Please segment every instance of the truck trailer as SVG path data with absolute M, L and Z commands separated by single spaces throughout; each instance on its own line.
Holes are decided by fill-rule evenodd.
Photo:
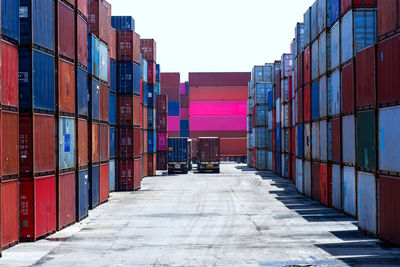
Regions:
M 168 174 L 176 173 L 177 172 L 185 174 L 187 174 L 189 169 L 189 163 L 188 142 L 188 138 L 168 138 Z
M 220 173 L 220 138 L 216 137 L 200 137 L 198 140 L 198 158 L 197 156 L 198 172 L 203 173 L 207 171 L 211 171 L 216 173 Z

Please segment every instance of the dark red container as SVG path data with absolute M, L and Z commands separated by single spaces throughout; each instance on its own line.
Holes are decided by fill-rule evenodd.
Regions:
M 68 6 L 63 2 L 59 0 L 58 3 L 57 21 L 58 27 L 58 55 L 66 57 L 71 60 L 75 60 L 75 18 L 74 9 Z
M 180 73 L 161 73 L 161 85 L 162 87 L 167 86 L 177 87 L 177 89 L 179 93 L 180 85 Z M 163 91 L 163 88 L 161 88 L 161 91 Z M 193 85 L 191 84 L 191 86 L 195 86 Z M 170 99 L 169 101 L 171 101 Z
M 221 156 L 242 156 L 246 155 L 247 157 L 247 139 L 242 137 L 243 138 L 224 138 L 220 139 L 220 152 Z
M 198 158 L 200 162 L 220 162 L 220 139 L 218 138 L 211 138 L 203 137 L 198 139 Z
M 134 158 L 134 128 L 123 127 L 119 127 L 117 130 L 117 157 L 123 159 L 127 159 Z
M 20 241 L 35 241 L 40 238 L 52 233 L 56 232 L 56 179 L 54 175 L 49 176 L 45 176 L 31 180 L 21 180 L 19 188 L 20 194 Z
M 314 162 L 312 164 L 312 198 L 317 201 L 320 201 L 321 199 L 321 193 L 320 188 L 321 190 L 320 181 L 320 163 Z
M 311 89 L 310 85 L 308 85 L 304 87 L 304 97 L 303 101 L 304 105 L 303 107 L 304 111 L 304 121 L 307 122 L 311 120 Z
M 134 157 L 136 158 L 140 157 L 143 152 L 142 149 L 142 144 L 145 142 L 143 141 L 148 139 L 144 139 L 143 134 L 141 129 L 136 127 L 135 129 L 134 127 L 134 141 L 133 139 L 134 145 L 133 151 L 134 153 Z
M 292 175 L 292 180 L 295 185 L 297 183 L 296 178 L 296 158 L 295 156 L 291 156 L 290 159 L 291 159 Z
M 297 67 L 297 88 L 299 88 L 303 86 L 303 56 L 304 52 L 301 52 L 298 56 L 296 61 Z
M 273 129 L 276 129 L 276 108 L 273 108 L 273 112 L 272 110 L 273 114 Z
M 168 96 L 168 101 L 173 102 L 179 102 L 180 100 L 180 90 L 179 86 L 167 86 L 162 83 L 164 82 L 161 82 L 161 93 Z
M 342 110 L 343 114 L 354 113 L 355 110 L 354 105 L 354 92 L 355 94 L 354 86 L 354 67 L 353 62 L 350 62 L 350 63 L 343 67 L 342 70 Z
M 303 55 L 303 84 L 306 85 L 310 83 L 311 79 L 311 49 L 309 46 L 304 50 Z
M 249 81 L 251 80 L 251 72 L 222 72 L 220 73 L 216 72 L 212 72 L 206 73 L 208 72 L 201 73 L 197 72 L 189 73 L 189 82 L 190 86 L 247 86 Z M 161 81 L 163 82 L 163 78 Z
M 100 203 L 103 203 L 108 201 L 109 197 L 109 163 L 105 163 L 107 164 L 101 164 L 100 167 Z
M 148 156 L 148 172 L 149 176 L 156 176 L 156 154 L 154 153 L 149 153 Z
M 143 176 L 144 177 L 148 177 L 148 154 L 146 153 L 145 152 L 142 156 L 143 173 L 142 177 Z
M 332 165 L 329 165 L 321 163 L 320 166 L 320 181 L 321 203 L 328 207 L 332 206 Z
M 18 108 L 19 104 L 19 100 L 18 81 L 18 47 L 6 41 L 1 40 L 1 60 L 2 64 L 1 69 L 1 105 L 16 108 Z
M 132 159 L 118 159 L 116 165 L 116 169 L 117 187 L 118 191 L 133 191 L 134 189 L 134 160 Z
M 276 89 L 275 90 L 275 94 L 276 98 L 280 98 L 281 96 L 281 70 L 280 70 L 276 73 L 275 78 L 275 85 Z
M 187 95 L 181 95 L 180 98 L 180 107 L 183 108 L 189 108 L 189 96 Z
M 384 239 L 400 244 L 400 233 L 399 229 L 400 221 L 400 212 L 396 212 L 400 210 L 400 194 L 397 192 L 400 192 L 400 178 L 396 177 L 380 176 L 379 183 L 379 212 L 380 236 Z
M 109 94 L 109 88 L 107 85 L 100 83 L 100 105 L 100 120 L 106 122 L 108 122 L 108 116 L 109 118 L 108 110 L 109 102 L 108 98 Z
M 140 42 L 141 52 L 143 55 L 143 59 L 144 59 L 150 62 L 156 62 L 156 43 L 154 39 L 141 39 Z
M 108 124 L 100 124 L 100 162 L 104 162 L 109 160 L 109 128 Z
M 298 114 L 297 115 L 297 122 L 299 123 L 303 123 L 303 109 L 304 105 L 303 96 L 303 88 L 299 88 L 297 92 L 296 92 L 297 110 Z
M 143 148 L 142 154 L 147 154 L 148 152 L 148 143 L 146 142 L 142 142 Z M 148 131 L 146 130 L 142 130 L 142 137 L 143 139 L 141 140 L 149 140 L 147 139 L 148 137 Z M 145 162 L 147 162 L 146 160 Z
M 58 106 L 61 113 L 75 114 L 75 66 L 74 64 L 62 59 L 59 59 L 58 62 Z
M 382 1 L 378 1 L 377 5 L 378 19 L 378 37 L 383 38 L 387 35 L 395 32 L 395 31 L 398 26 L 398 5 L 399 1 L 397 0 L 384 0 Z
M 68 4 L 74 7 L 75 7 L 75 0 L 65 0 Z
M 139 190 L 141 187 L 141 183 L 143 176 L 143 171 L 142 167 L 143 161 L 142 163 L 142 158 L 138 158 L 134 160 L 134 190 Z
M 357 109 L 372 108 L 375 106 L 376 71 L 376 46 L 374 45 L 369 47 L 358 52 L 356 58 L 356 105 Z
M 110 58 L 115 61 L 117 60 L 117 32 L 114 28 L 110 28 L 109 51 L 110 49 Z
M 118 30 L 117 33 L 117 57 L 118 61 L 125 62 L 131 62 L 133 61 L 139 64 L 140 64 L 140 36 L 136 33 L 134 31 L 126 30 Z
M 147 70 L 147 83 L 155 85 L 156 83 L 156 63 L 154 62 L 148 62 L 147 65 L 148 69 Z
M 110 42 L 109 41 L 109 37 L 108 6 L 104 0 L 89 0 L 89 15 L 90 33 L 92 33 L 106 43 Z
M 176 138 L 180 137 L 180 132 L 178 131 L 169 131 L 168 133 L 168 137 L 176 137 Z
M 335 163 L 340 163 L 341 157 L 341 123 L 339 118 L 332 120 L 332 161 L 337 162 Z
M 80 119 L 78 120 L 78 124 L 77 133 L 78 133 L 77 137 L 78 147 L 77 146 L 78 151 L 77 156 L 78 154 L 78 166 L 81 167 L 88 166 L 88 160 L 89 162 L 88 155 L 88 124 L 87 120 Z
M 19 239 L 19 184 L 18 180 L 8 180 L 2 181 L 1 188 L 1 247 L 6 248 L 13 245 L 18 243 Z
M 75 192 L 75 172 L 65 173 L 59 174 L 57 186 L 57 229 L 60 230 L 74 223 L 76 218 L 75 219 L 76 214 L 75 209 L 76 208 L 75 201 L 76 197 Z
M 156 114 L 167 114 L 168 112 L 168 96 L 164 94 L 160 95 L 156 95 Z
M 293 127 L 291 131 L 292 131 L 291 136 L 291 152 L 292 154 L 296 154 L 296 127 Z
M 294 84 L 293 86 L 293 81 L 294 81 L 292 76 L 291 74 L 288 78 L 288 97 L 290 102 L 293 99 L 292 91 L 293 89 Z M 290 112 L 289 115 L 291 114 Z M 288 103 L 290 104 L 292 103 Z
M 2 129 L 1 134 L 1 163 L 2 167 L 1 174 L 3 179 L 8 178 L 17 178 L 19 173 L 19 117 L 18 112 L 14 112 L 2 110 L 1 113 L 1 125 Z
M 353 8 L 376 8 L 377 4 L 377 0 L 341 0 L 341 14 L 342 16 L 349 10 Z M 382 0 L 385 1 L 387 0 Z
M 400 33 L 390 38 L 380 42 L 378 45 L 378 98 L 379 104 L 383 105 L 390 104 L 398 104 L 400 101 L 400 90 L 397 89 L 400 88 L 400 77 L 399 73 L 400 67 Z
M 148 108 L 144 106 L 142 107 L 143 115 L 142 113 L 143 117 L 142 116 L 143 127 L 141 128 L 146 129 L 148 128 Z
M 190 131 L 190 138 L 196 138 L 210 136 L 222 138 L 245 138 L 246 136 L 246 131 Z
M 117 99 L 117 108 L 118 106 L 117 115 L 117 122 L 119 125 L 136 126 L 140 126 L 140 109 L 141 107 L 140 102 L 140 98 L 137 96 L 118 96 Z
M 77 0 L 77 8 L 79 13 L 81 13 L 86 19 L 88 16 L 88 1 L 86 0 Z
M 31 115 L 27 114 L 21 114 L 19 118 L 19 149 L 20 159 L 19 157 L 20 173 L 21 177 L 32 177 L 32 175 L 39 176 L 48 173 L 55 172 L 55 119 L 53 115 L 41 114 L 35 114 Z
M 90 128 L 89 130 L 91 142 L 91 155 L 88 157 L 90 158 L 92 163 L 98 163 L 100 160 L 100 127 L 99 123 L 94 122 L 90 124 Z
M 132 98 L 134 98 L 134 108 L 133 112 L 134 120 L 133 122 L 134 126 L 139 127 L 141 126 L 141 122 L 142 120 L 141 115 L 141 111 L 140 113 L 142 107 L 140 101 L 140 96 L 136 96 L 136 95 Z
M 156 157 L 157 156 L 156 162 L 157 170 L 167 170 L 168 161 L 167 156 L 167 151 L 157 151 Z
M 81 16 L 77 16 L 77 53 L 78 63 L 82 65 L 87 67 L 88 51 L 87 46 L 88 48 L 87 42 L 88 38 L 87 35 L 88 29 L 88 25 L 85 19 L 84 20 Z

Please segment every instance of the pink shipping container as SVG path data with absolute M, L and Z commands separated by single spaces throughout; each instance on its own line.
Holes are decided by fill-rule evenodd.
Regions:
M 168 147 L 167 143 L 168 135 L 167 133 L 157 133 L 157 142 L 156 147 L 157 145 L 157 151 L 167 151 L 167 147 Z
M 189 80 L 190 86 L 247 86 L 249 81 L 251 80 L 251 72 L 231 72 L 209 73 L 205 72 L 203 73 L 189 73 Z
M 247 101 L 206 101 L 202 102 L 191 102 L 189 106 L 189 115 L 192 116 L 247 116 Z
M 235 116 L 205 117 L 190 117 L 190 131 L 247 131 L 247 116 Z
M 168 132 L 173 132 L 178 131 L 179 133 L 180 129 L 180 117 L 178 116 L 168 116 Z
M 181 108 L 180 111 L 180 119 L 183 120 L 188 120 L 189 118 L 189 109 L 187 108 Z
M 19 101 L 18 96 L 19 95 L 18 90 L 18 47 L 6 41 L 2 40 L 1 43 L 1 60 L 2 64 L 1 69 L 1 105 L 16 108 L 18 108 Z
M 186 93 L 186 84 L 185 83 L 181 83 L 180 86 L 180 93 L 181 95 L 185 95 Z
M 248 97 L 248 86 L 194 86 L 190 85 L 189 94 L 190 101 L 247 101 Z
M 74 10 L 61 1 L 58 1 L 58 11 L 57 15 L 58 31 L 58 54 L 62 56 L 66 57 L 72 60 L 75 60 L 75 17 Z

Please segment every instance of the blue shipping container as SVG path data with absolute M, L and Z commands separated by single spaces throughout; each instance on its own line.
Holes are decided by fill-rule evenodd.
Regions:
M 109 188 L 110 192 L 114 192 L 115 190 L 115 160 L 110 160 L 109 163 Z
M 338 21 L 340 17 L 341 13 L 341 0 L 330 0 L 330 17 L 332 26 L 337 21 Z
M 89 81 L 89 85 L 88 88 L 90 89 L 89 92 L 90 99 L 89 104 L 89 118 L 96 120 L 99 120 L 99 104 L 100 90 L 100 86 L 99 81 L 92 77 Z
M 147 128 L 150 130 L 155 129 L 155 109 L 153 108 L 148 108 L 147 115 Z
M 161 73 L 160 70 L 160 64 L 156 64 L 156 81 L 160 81 L 161 76 L 160 73 Z
M 111 24 L 114 29 L 119 30 L 130 30 L 135 31 L 135 19 L 130 16 L 112 16 L 111 19 Z
M 146 82 L 143 82 L 143 105 L 146 106 L 148 105 L 148 86 Z
M 179 116 L 180 114 L 180 106 L 179 102 L 175 102 L 169 101 L 168 104 L 168 116 Z
M 44 110 L 50 112 L 55 112 L 55 65 L 53 56 L 38 50 L 26 48 L 20 48 L 19 51 L 19 103 L 20 111 L 25 112 L 30 112 L 34 109 Z
M 2 34 L 7 36 L 18 41 L 19 41 L 20 33 L 19 14 L 20 1 L 18 0 L 1 0 L 1 30 Z
M 189 138 L 189 120 L 180 120 L 180 137 L 185 137 Z
M 98 78 L 99 78 L 100 72 L 99 67 L 100 69 L 100 43 L 98 39 L 93 34 L 89 34 L 88 37 L 88 73 Z
M 109 129 L 109 150 L 110 158 L 115 158 L 116 156 L 116 144 L 115 133 L 116 135 L 115 127 L 110 126 Z
M 77 97 L 77 102 L 78 114 L 86 117 L 89 116 L 88 105 L 89 100 L 88 95 L 89 94 L 88 89 L 88 76 L 87 71 L 79 67 L 78 66 L 77 73 L 77 94 L 76 99 Z
M 317 81 L 312 84 L 312 119 L 318 119 L 319 117 L 319 82 Z
M 76 185 L 79 187 L 77 191 L 76 198 L 76 216 L 78 221 L 82 220 L 83 219 L 88 216 L 89 200 L 89 194 L 88 196 L 89 190 L 89 175 L 88 170 L 80 170 L 76 175 L 77 180 Z
M 155 85 L 149 84 L 147 87 L 147 106 L 150 107 L 154 107 L 155 105 L 155 96 L 154 98 L 155 94 L 154 89 L 155 89 Z
M 311 41 L 314 41 L 318 36 L 319 32 L 318 19 L 318 14 L 317 16 L 318 10 L 318 1 L 315 1 L 311 8 Z
M 143 59 L 142 64 L 140 70 L 141 68 L 141 78 L 144 80 L 142 81 L 148 83 L 148 65 L 147 60 Z
M 268 110 L 271 111 L 273 110 L 273 102 L 274 104 L 273 97 L 273 92 L 274 91 L 270 90 L 268 92 Z
M 297 139 L 296 141 L 298 145 L 297 150 L 297 154 L 299 157 L 303 157 L 304 155 L 304 142 L 303 129 L 303 125 L 301 124 L 300 123 L 297 127 Z
M 281 127 L 278 123 L 276 126 L 276 148 L 279 152 L 281 149 Z
M 53 0 L 20 0 L 19 19 L 20 17 L 20 44 L 26 46 L 30 46 L 34 44 L 43 47 L 52 51 L 54 51 L 54 29 L 55 25 Z
M 109 121 L 110 125 L 116 125 L 116 95 L 114 93 L 110 92 L 109 93 Z
M 99 165 L 93 165 L 89 170 L 89 208 L 92 209 L 99 205 L 100 197 L 100 188 Z
M 156 132 L 154 131 L 148 131 L 147 134 L 147 138 L 148 138 L 147 142 L 148 146 L 148 153 L 155 153 L 156 151 Z
M 304 15 L 304 47 L 306 47 L 310 44 L 311 40 L 311 8 L 309 8 Z
M 116 93 L 117 91 L 117 65 L 115 61 L 111 59 L 110 62 L 110 91 Z
M 277 165 L 276 168 L 277 174 L 278 176 L 282 176 L 282 161 L 281 152 L 277 152 L 276 155 L 277 153 L 276 164 Z
M 188 160 L 188 150 L 187 152 L 188 144 L 188 139 L 186 138 L 168 138 L 168 162 L 187 162 Z
M 102 80 L 103 81 L 108 82 L 109 66 L 109 53 L 107 45 L 105 44 L 101 41 L 99 41 L 99 60 L 100 64 L 99 69 L 99 74 L 98 78 Z
M 130 62 L 126 63 L 118 62 L 117 65 L 117 81 L 118 85 L 117 89 L 118 93 L 125 94 L 130 94 L 135 93 L 136 95 L 140 95 L 140 65 L 136 64 L 137 63 Z
M 59 158 L 58 156 L 59 164 L 59 170 L 73 168 L 75 165 L 75 118 L 59 117 L 59 145 L 58 150 Z

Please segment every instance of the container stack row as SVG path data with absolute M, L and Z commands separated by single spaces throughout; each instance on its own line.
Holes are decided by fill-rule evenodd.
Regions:
M 396 153 L 400 148 L 395 138 L 400 132 L 399 127 L 394 123 L 400 116 L 400 99 L 397 88 L 400 84 L 398 76 L 400 55 L 399 12 L 399 1 L 366 1 L 336 1 L 318 0 L 305 13 L 303 23 L 298 23 L 295 32 L 295 39 L 291 46 L 293 63 L 291 69 L 292 83 L 288 98 L 293 109 L 286 108 L 282 89 L 278 100 L 279 89 L 275 88 L 276 113 L 272 117 L 276 122 L 276 140 L 272 146 L 283 147 L 283 155 L 286 155 L 286 143 L 289 143 L 289 169 L 286 176 L 286 159 L 282 157 L 280 167 L 278 153 L 276 153 L 277 161 L 272 160 L 273 170 L 276 174 L 292 179 L 296 184 L 298 191 L 327 206 L 333 207 L 357 219 L 359 223 L 359 228 L 371 234 L 400 244 L 400 236 L 397 230 L 399 223 L 400 162 Z M 278 124 L 286 125 L 286 109 L 289 116 L 289 136 L 286 142 L 286 132 L 278 129 Z M 280 73 L 284 73 L 283 68 L 285 64 L 281 64 Z M 282 111 L 279 119 L 278 108 Z M 290 112 L 293 118 L 290 123 Z
M 180 137 L 180 73 L 161 73 L 161 94 L 167 95 L 168 101 L 168 137 Z
M 189 84 L 190 83 L 186 82 L 180 84 L 180 137 L 185 137 L 189 138 Z
M 156 170 L 168 170 L 168 96 L 165 94 L 157 94 L 156 97 L 156 139 L 157 137 L 156 144 Z
M 147 77 L 143 82 L 143 147 L 144 145 L 142 160 L 143 158 L 143 177 L 152 176 L 156 176 L 156 144 L 155 113 L 155 109 L 157 78 L 157 70 L 158 70 L 156 62 L 156 43 L 154 39 L 142 39 L 140 42 L 143 62 L 145 63 L 143 67 L 143 77 Z

